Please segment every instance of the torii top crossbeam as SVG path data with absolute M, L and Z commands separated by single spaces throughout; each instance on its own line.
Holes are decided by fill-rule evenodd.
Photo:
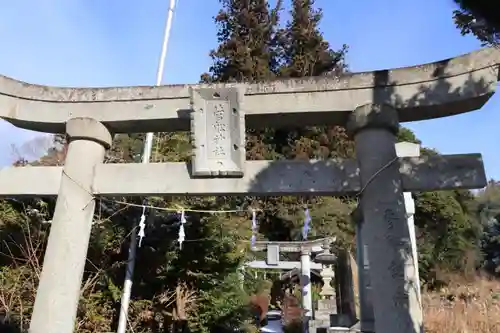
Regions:
M 88 88 L 60 88 L 29 84 L 0 75 L 0 117 L 21 128 L 50 133 L 64 133 L 66 123 L 70 118 L 89 117 L 101 122 L 113 133 L 155 132 L 190 130 L 190 89 L 209 87 L 219 88 L 238 87 L 244 95 L 241 107 L 245 115 L 246 126 L 251 128 L 293 125 L 344 125 L 349 115 L 357 106 L 371 103 L 391 105 L 396 108 L 401 122 L 422 120 L 459 114 L 479 109 L 495 91 L 500 60 L 500 50 L 493 48 L 485 48 L 474 52 L 454 58 L 418 66 L 390 70 L 356 73 L 338 77 L 328 76 L 245 84 L 189 85 L 173 85 L 136 87 Z

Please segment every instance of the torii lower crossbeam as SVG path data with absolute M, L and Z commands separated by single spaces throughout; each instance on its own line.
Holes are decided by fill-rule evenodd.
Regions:
M 244 178 L 204 178 L 191 176 L 189 164 L 183 163 L 121 164 L 100 164 L 95 167 L 92 189 L 94 195 L 106 196 L 191 195 L 254 195 L 258 196 L 281 195 L 315 195 L 322 196 L 355 194 L 361 190 L 358 166 L 356 160 L 294 161 L 246 161 Z M 466 154 L 462 155 L 429 156 L 405 158 L 399 158 L 399 167 L 403 189 L 410 192 L 457 189 L 472 189 L 486 186 L 486 179 L 481 154 Z M 19 168 L 13 167 L 0 169 L 0 196 L 57 196 L 62 177 L 71 175 L 62 174 L 62 167 L 45 167 L 40 166 Z

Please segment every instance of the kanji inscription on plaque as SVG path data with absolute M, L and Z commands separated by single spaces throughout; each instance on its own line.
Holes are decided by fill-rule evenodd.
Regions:
M 244 114 L 240 107 L 240 91 L 236 88 L 217 89 L 213 88 L 200 88 L 190 90 L 192 111 L 191 116 L 191 134 L 194 147 L 194 153 L 192 159 L 192 176 L 233 177 L 242 177 L 245 158 L 245 146 L 244 142 L 245 132 Z

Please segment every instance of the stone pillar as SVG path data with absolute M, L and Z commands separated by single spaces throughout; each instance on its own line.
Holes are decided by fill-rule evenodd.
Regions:
M 74 118 L 67 122 L 66 130 L 69 138 L 69 145 L 52 223 L 30 325 L 29 333 L 71 333 L 74 329 L 79 298 L 95 206 L 92 193 L 92 187 L 95 166 L 103 162 L 106 150 L 111 146 L 112 136 L 105 126 L 96 120 L 87 118 Z
M 422 317 L 415 288 L 412 284 L 415 274 L 415 269 L 406 217 L 399 165 L 395 150 L 396 136 L 399 129 L 397 111 L 388 105 L 367 104 L 359 107 L 352 113 L 348 123 L 350 134 L 354 136 L 357 160 L 359 165 L 361 182 L 360 205 L 364 221 L 362 231 L 363 242 L 368 246 L 370 254 L 370 277 L 375 323 L 375 332 L 380 333 L 419 333 L 423 331 L 421 321 Z
M 360 208 L 356 208 L 352 215 L 352 217 L 356 225 L 356 259 L 358 266 L 358 292 L 360 311 L 360 327 L 362 332 L 374 332 L 374 315 L 372 302 L 371 287 L 369 272 L 368 248 L 366 244 L 363 240 L 363 217 Z
M 300 276 L 302 296 L 302 305 L 305 311 L 305 315 L 309 318 L 313 317 L 312 316 L 312 305 L 311 282 L 311 259 L 310 257 L 311 253 L 309 249 L 302 249 L 301 252 L 301 276 Z

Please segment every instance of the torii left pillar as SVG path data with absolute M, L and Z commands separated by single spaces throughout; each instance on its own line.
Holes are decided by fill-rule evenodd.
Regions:
M 29 333 L 70 333 L 74 331 L 77 311 L 81 290 L 81 285 L 91 231 L 92 222 L 95 206 L 92 189 L 95 167 L 103 162 L 106 150 L 111 146 L 112 136 L 106 127 L 96 120 L 89 118 L 75 118 L 69 120 L 66 125 L 66 130 L 69 140 L 69 145 L 52 223 L 30 325 Z

